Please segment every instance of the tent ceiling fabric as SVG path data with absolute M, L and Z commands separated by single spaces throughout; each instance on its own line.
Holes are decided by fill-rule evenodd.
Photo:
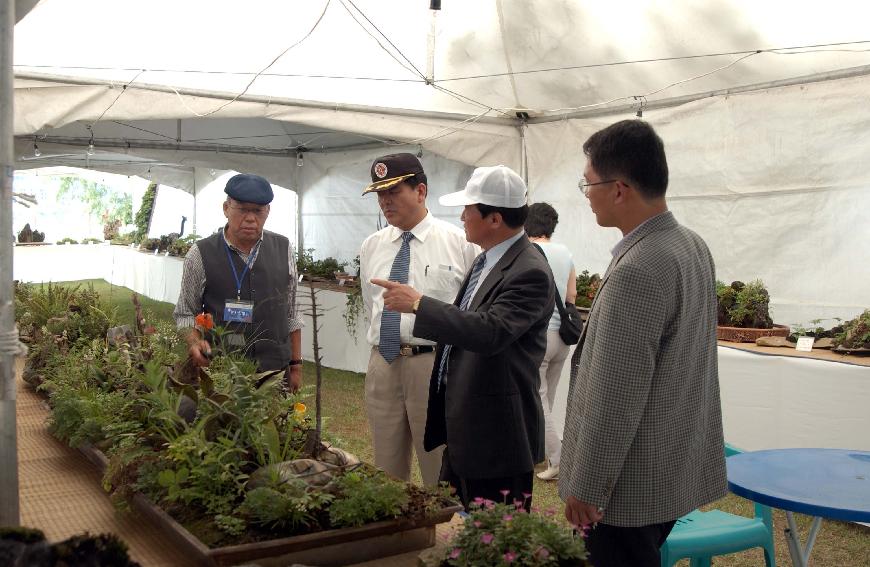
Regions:
M 608 3 L 506 0 L 444 2 L 442 11 L 431 12 L 428 0 L 323 0 L 307 3 L 265 0 L 240 5 L 232 0 L 178 2 L 158 0 L 136 5 L 110 0 L 42 0 L 15 28 L 16 136 L 89 136 L 85 126 L 93 124 L 95 141 L 148 139 L 147 132 L 117 125 L 117 121 L 183 141 L 174 149 L 194 149 L 192 139 L 213 138 L 254 151 L 293 149 L 295 133 L 321 132 L 307 149 L 315 151 L 370 145 L 392 148 L 403 142 L 470 165 L 503 163 L 520 170 L 522 149 L 515 111 L 526 110 L 530 116 L 559 116 L 578 109 L 605 108 L 842 69 L 870 63 L 865 34 L 868 8 L 860 3 L 838 0 L 819 6 L 745 0 L 711 3 L 678 0 L 643 3 L 625 0 Z M 757 53 L 753 51 L 854 42 L 852 45 Z M 429 33 L 434 28 L 434 51 L 429 75 Z M 182 120 L 182 136 L 177 136 L 176 120 Z M 39 76 L 70 79 L 38 80 Z M 690 58 L 715 53 L 730 55 Z
M 68 75 L 235 93 L 242 92 L 256 73 L 278 58 L 248 89 L 248 94 L 347 104 L 476 115 L 484 109 L 530 108 L 532 113 L 577 107 L 645 94 L 735 62 L 741 55 L 590 67 L 615 63 L 867 40 L 867 6 L 846 0 L 833 0 L 824 4 L 744 1 L 696 2 L 691 0 L 588 2 L 497 0 L 473 2 L 446 1 L 435 19 L 434 86 L 426 84 L 428 35 L 432 18 L 428 0 L 324 0 L 308 2 L 252 1 L 242 7 L 233 0 L 188 1 L 154 0 L 132 9 L 129 3 L 108 0 L 44 0 L 16 26 L 15 71 Z M 647 96 L 663 98 L 862 65 L 869 61 L 866 44 L 810 53 L 808 49 L 753 55 L 727 69 Z M 176 100 L 176 117 L 190 116 Z M 574 66 L 565 71 L 539 71 Z

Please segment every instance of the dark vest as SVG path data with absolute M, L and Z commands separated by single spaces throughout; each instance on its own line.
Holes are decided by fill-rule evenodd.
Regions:
M 287 238 L 265 230 L 262 242 L 254 265 L 243 278 L 240 298 L 254 301 L 253 322 L 248 324 L 223 321 L 225 299 L 235 299 L 237 292 L 235 279 L 227 257 L 227 250 L 221 231 L 197 242 L 205 271 L 206 282 L 203 297 L 203 311 L 212 314 L 216 325 L 224 327 L 231 331 L 245 333 L 245 355 L 257 361 L 261 371 L 280 369 L 287 366 L 292 356 L 288 340 L 288 296 L 289 276 L 288 253 L 289 242 Z M 230 255 L 240 277 L 246 265 L 236 251 L 230 250 Z

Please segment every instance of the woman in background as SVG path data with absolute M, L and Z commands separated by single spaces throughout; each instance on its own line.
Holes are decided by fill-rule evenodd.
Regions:
M 539 392 L 545 420 L 545 445 L 548 462 L 547 469 L 537 474 L 538 479 L 549 481 L 558 479 L 561 448 L 561 442 L 556 432 L 551 413 L 563 366 L 569 354 L 569 346 L 563 342 L 558 332 L 561 318 L 558 307 L 556 307 L 550 320 L 547 335 L 547 350 L 539 370 L 541 379 Z M 576 297 L 576 276 L 571 253 L 564 245 L 551 242 L 551 238 L 558 221 L 558 213 L 550 204 L 543 202 L 530 205 L 528 217 L 525 223 L 525 230 L 530 240 L 541 247 L 551 268 L 557 289 L 563 301 L 574 304 Z

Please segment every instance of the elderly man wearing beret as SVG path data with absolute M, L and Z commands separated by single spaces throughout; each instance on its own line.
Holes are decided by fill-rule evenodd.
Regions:
M 222 338 L 224 346 L 237 349 L 256 362 L 260 371 L 285 369 L 285 385 L 292 391 L 298 390 L 302 382 L 301 321 L 296 312 L 296 273 L 293 252 L 286 237 L 263 229 L 273 197 L 271 185 L 262 177 L 250 174 L 237 174 L 228 181 L 225 190 L 227 197 L 222 209 L 228 222 L 222 229 L 192 246 L 185 259 L 180 294 L 173 314 L 178 328 L 189 328 L 187 338 L 189 358 L 198 366 L 208 366 L 211 351 L 209 343 L 195 324 L 195 317 L 201 313 L 211 314 L 214 322 L 228 331 Z

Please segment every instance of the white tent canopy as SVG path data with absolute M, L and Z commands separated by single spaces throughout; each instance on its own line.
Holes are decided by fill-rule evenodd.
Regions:
M 434 196 L 454 189 L 466 179 L 470 166 L 503 163 L 521 171 L 529 181 L 532 200 L 552 202 L 563 216 L 555 237 L 571 246 L 579 270 L 602 271 L 619 233 L 598 227 L 575 185 L 585 162 L 579 147 L 590 133 L 616 120 L 633 117 L 639 107 L 665 140 L 671 166 L 670 205 L 681 221 L 700 233 L 710 244 L 722 279 L 764 279 L 771 291 L 779 323 L 800 323 L 816 317 L 851 317 L 870 302 L 870 263 L 863 247 L 870 234 L 861 212 L 870 210 L 870 143 L 868 7 L 841 0 L 824 3 L 727 1 L 585 2 L 499 0 L 461 3 L 447 0 L 439 12 L 430 11 L 428 0 L 324 0 L 316 2 L 147 2 L 44 0 L 15 27 L 15 123 L 17 168 L 74 165 L 143 176 L 196 193 L 213 169 L 257 172 L 299 194 L 303 243 L 324 255 L 353 258 L 363 237 L 378 226 L 375 200 L 358 198 L 372 157 L 392 151 L 422 151 Z M 456 219 L 457 212 L 439 209 L 430 198 L 435 213 Z M 33 160 L 35 143 L 43 155 Z

